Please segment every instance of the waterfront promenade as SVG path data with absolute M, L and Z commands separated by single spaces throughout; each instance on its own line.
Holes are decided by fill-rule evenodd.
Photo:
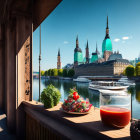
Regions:
M 0 109 L 0 140 L 16 140 L 16 136 L 10 133 L 7 128 L 6 121 L 6 116 Z

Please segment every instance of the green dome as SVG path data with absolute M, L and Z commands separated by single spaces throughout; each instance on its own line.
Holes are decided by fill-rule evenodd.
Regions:
M 91 58 L 90 62 L 93 63 L 98 60 L 98 56 L 97 53 L 93 53 Z
M 83 63 L 83 54 L 80 52 L 75 52 L 74 55 L 74 62 Z
M 110 38 L 106 38 L 103 40 L 102 47 L 102 52 L 104 55 L 104 51 L 112 51 L 112 44 Z

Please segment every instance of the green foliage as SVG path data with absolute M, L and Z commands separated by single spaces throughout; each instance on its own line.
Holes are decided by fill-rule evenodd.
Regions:
M 58 104 L 61 97 L 61 94 L 59 90 L 52 85 L 50 85 L 42 91 L 41 96 L 41 102 L 44 103 L 44 107 L 46 108 L 50 108 L 57 105 Z
M 70 87 L 69 96 L 73 95 L 73 92 L 77 92 L 76 86 L 75 88 L 74 86 L 72 90 Z
M 63 69 L 63 77 L 67 77 L 68 75 L 67 69 Z
M 53 75 L 51 76 L 58 76 L 58 70 L 56 69 L 51 70 L 53 71 Z
M 136 65 L 135 72 L 136 72 L 136 76 L 140 76 L 140 63 L 139 61 Z
M 75 73 L 74 69 L 69 69 L 68 73 L 68 77 L 73 77 Z
M 44 74 L 46 76 L 48 76 L 48 71 L 46 70 Z
M 41 94 L 41 102 L 44 103 L 44 107 L 47 108 L 52 108 L 54 106 L 53 97 L 51 95 L 47 94 L 47 93 L 46 89 L 44 89 Z
M 63 76 L 63 69 L 58 69 L 58 76 Z
M 140 104 L 140 84 L 137 84 L 135 88 L 136 88 L 136 99 Z
M 49 69 L 48 72 L 48 76 L 51 76 L 51 69 Z
M 49 76 L 54 76 L 54 72 L 52 68 L 51 70 L 51 75 Z
M 135 68 L 131 65 L 130 65 L 126 68 L 125 72 L 128 77 L 134 76 L 134 74 Z
M 41 76 L 44 76 L 45 75 L 45 71 L 41 71 Z
M 69 69 L 71 70 L 63 69 L 65 70 L 61 69 L 49 69 L 49 70 L 44 72 L 44 75 L 47 76 L 58 76 L 69 77 L 73 77 L 75 73 L 74 70 L 75 69 Z

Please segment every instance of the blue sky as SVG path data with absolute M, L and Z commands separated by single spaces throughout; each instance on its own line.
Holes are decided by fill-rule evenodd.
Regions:
M 60 48 L 62 67 L 68 63 L 73 63 L 74 51 L 76 44 L 76 37 L 78 34 L 79 42 L 79 46 L 82 50 L 85 56 L 85 46 L 88 38 L 90 55 L 95 50 L 96 46 L 96 40 L 97 42 L 99 51 L 101 52 L 102 42 L 105 36 L 106 22 L 107 14 L 109 18 L 110 39 L 111 39 L 114 52 L 118 50 L 122 53 L 123 57 L 130 60 L 135 58 L 139 56 L 140 52 L 140 15 L 139 17 L 140 9 L 140 0 L 63 0 L 56 8 L 44 21 L 41 25 L 42 31 L 42 35 L 41 33 L 42 39 L 41 41 L 42 45 L 42 52 L 41 69 L 44 70 L 51 68 L 56 68 L 57 61 L 57 57 L 58 49 Z M 38 66 L 39 44 L 39 27 L 33 32 L 33 70 L 38 72 Z

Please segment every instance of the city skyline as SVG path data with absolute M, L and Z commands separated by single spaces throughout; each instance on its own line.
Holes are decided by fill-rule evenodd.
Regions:
M 79 4 L 78 0 L 74 0 L 70 1 L 66 0 L 63 0 L 60 4 L 48 18 L 41 24 L 42 28 L 42 56 L 41 67 L 43 71 L 50 68 L 57 68 L 57 56 L 58 50 L 60 47 L 62 67 L 68 63 L 73 63 L 74 51 L 76 44 L 76 37 L 78 34 L 79 42 L 79 46 L 82 50 L 85 56 L 85 48 L 88 39 L 90 54 L 95 51 L 96 47 L 96 43 L 97 41 L 99 51 L 101 52 L 102 44 L 105 34 L 106 22 L 106 18 L 108 14 L 109 20 L 110 38 L 112 42 L 113 47 L 113 51 L 118 51 L 118 50 L 122 53 L 123 57 L 130 60 L 135 58 L 139 56 L 140 50 L 139 52 L 140 41 L 139 43 L 140 30 L 139 23 L 140 25 L 140 20 L 138 17 L 138 12 L 140 12 L 138 5 L 139 1 L 135 0 L 136 1 L 128 0 L 127 2 L 127 6 L 125 6 L 126 0 L 122 1 L 118 0 L 118 1 L 107 0 L 109 1 L 98 0 L 100 1 L 94 0 L 86 0 L 88 1 L 82 0 Z M 33 65 L 34 71 L 38 71 L 39 37 L 39 30 L 37 29 L 33 34 Z

